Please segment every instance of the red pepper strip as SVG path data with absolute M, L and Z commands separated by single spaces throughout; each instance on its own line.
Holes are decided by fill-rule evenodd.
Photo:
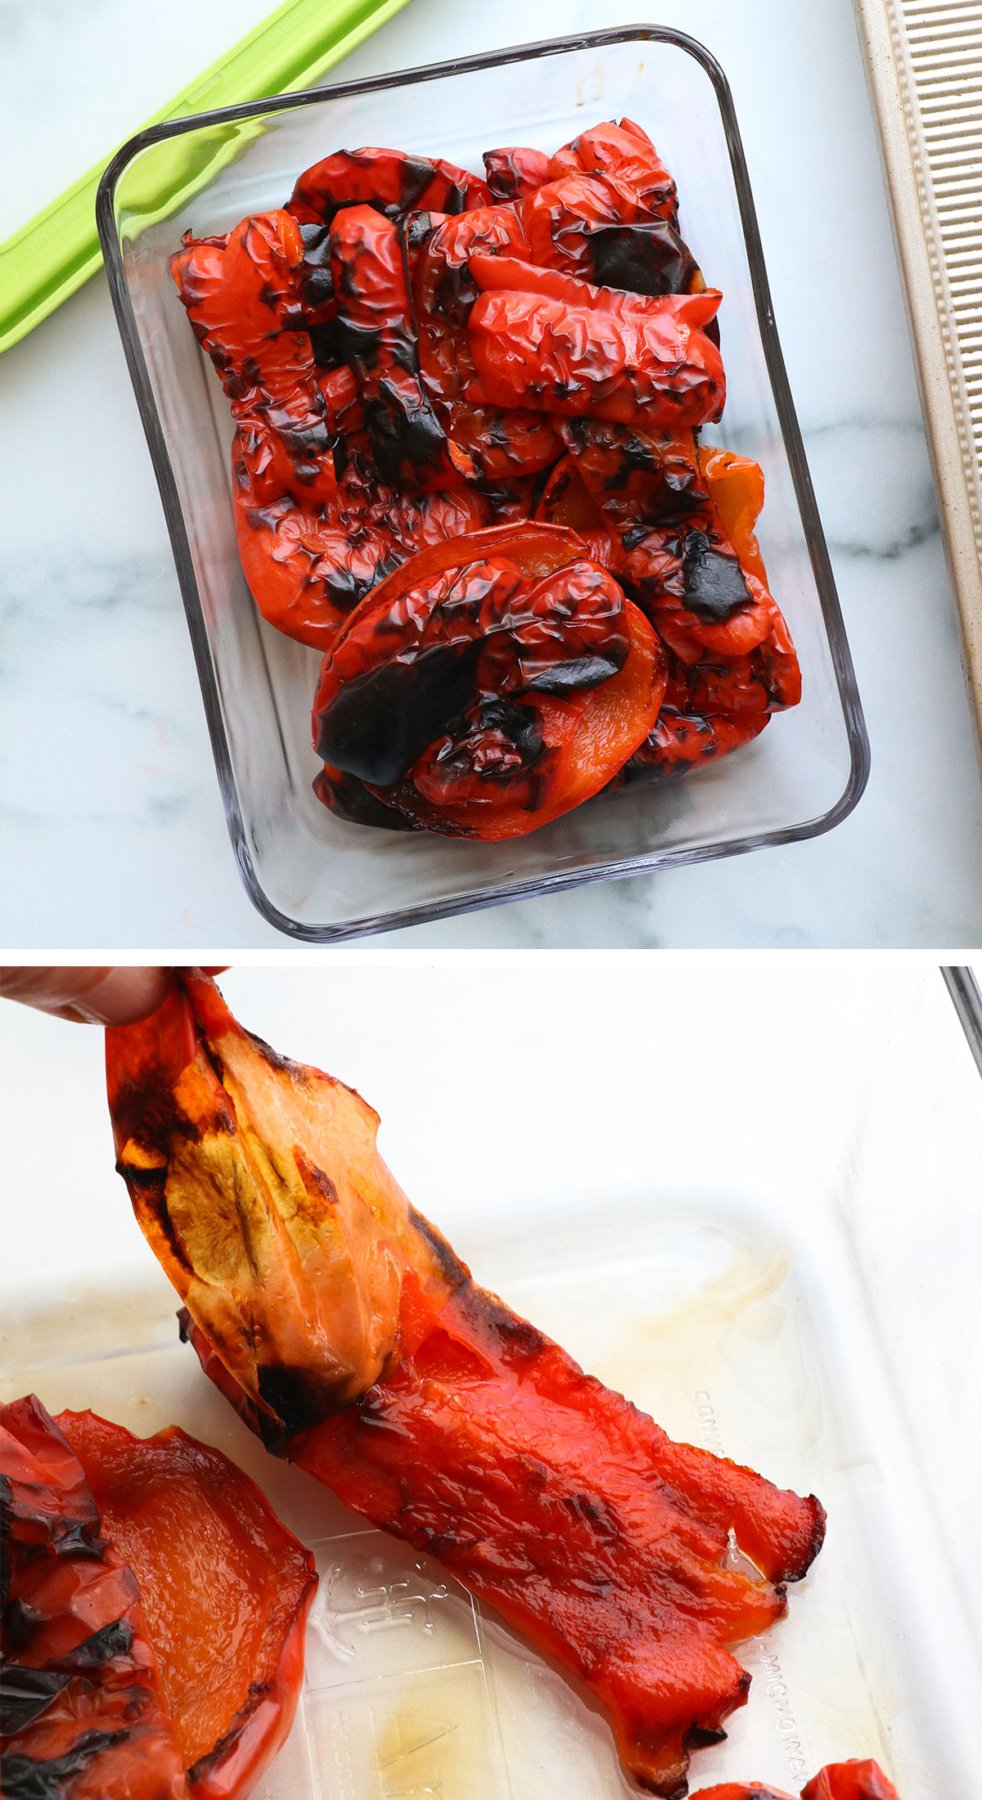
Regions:
M 287 209 L 301 222 L 328 223 L 340 208 L 364 202 L 393 220 L 403 217 L 415 210 L 457 214 L 490 203 L 491 191 L 481 179 L 440 158 L 414 157 L 397 150 L 368 147 L 355 151 L 338 151 L 317 163 L 300 175 Z
M 597 791 L 651 728 L 664 685 L 665 660 L 639 615 L 630 619 L 620 588 L 604 570 L 586 559 L 576 534 L 544 526 L 498 527 L 420 554 L 377 588 L 351 616 L 325 660 L 314 705 L 315 748 L 325 761 L 367 783 L 371 793 L 433 829 L 495 838 L 525 833 Z
M 33 1800 L 37 1795 L 63 1800 L 182 1800 L 186 1793 L 183 1763 L 148 1635 L 137 1580 L 113 1544 L 102 1538 L 98 1511 L 82 1468 L 68 1441 L 33 1395 L 0 1408 L 0 1484 L 4 1508 L 4 1564 L 3 1575 L 0 1786 L 7 1800 Z
M 364 419 L 379 474 L 386 483 L 411 482 L 421 486 L 472 472 L 470 461 L 448 444 L 421 384 L 415 328 L 410 309 L 404 239 L 401 228 L 367 206 L 358 205 L 339 210 L 330 228 L 331 271 L 337 297 L 338 325 L 346 362 L 357 379 Z
M 255 1430 L 372 1520 L 439 1558 L 526 1635 L 587 1683 L 609 1714 L 625 1768 L 651 1792 L 681 1800 L 690 1746 L 716 1738 L 750 1683 L 726 1647 L 766 1628 L 787 1606 L 783 1583 L 803 1576 L 822 1542 L 823 1509 L 707 1452 L 672 1443 L 650 1419 L 582 1372 L 562 1350 L 476 1285 L 438 1233 L 408 1206 L 376 1155 L 377 1118 L 350 1089 L 287 1061 L 235 1024 L 211 981 L 191 974 L 150 1021 L 107 1031 L 107 1068 L 118 1162 L 144 1231 L 190 1311 L 190 1331 L 208 1370 Z M 722 1565 L 731 1530 L 766 1577 L 758 1582 Z M 380 1317 L 396 1338 L 386 1356 L 374 1329 Z M 355 1319 L 371 1342 L 360 1350 Z
M 580 172 L 608 175 L 635 191 L 646 210 L 674 223 L 677 215 L 677 193 L 674 181 L 662 163 L 649 137 L 639 125 L 628 119 L 622 119 L 619 125 L 606 121 L 582 133 L 550 159 L 549 168 L 553 179 Z
M 506 406 L 536 406 L 557 415 L 584 415 L 630 423 L 642 418 L 654 429 L 700 424 L 719 417 L 726 397 L 722 359 L 703 329 L 717 312 L 720 295 L 710 290 L 703 295 L 644 297 L 624 294 L 610 295 L 611 305 L 574 305 L 517 292 L 482 293 L 469 314 L 468 333 L 478 377 L 469 397 Z
M 525 147 L 508 147 L 484 152 L 483 156 L 488 186 L 493 198 L 508 201 L 523 197 L 550 180 L 550 158 L 543 152 Z
M 469 273 L 481 290 L 508 289 L 536 292 L 573 303 L 588 303 L 581 288 L 589 282 L 595 295 L 603 295 L 596 303 L 609 306 L 620 292 L 651 298 L 671 293 L 707 292 L 705 281 L 682 241 L 663 221 L 635 223 L 599 226 L 588 234 L 589 258 L 577 257 L 575 274 L 553 264 L 541 269 L 508 254 L 472 256 Z
M 874 1761 L 850 1761 L 845 1763 L 826 1766 L 802 1791 L 800 1800 L 901 1800 L 897 1790 Z M 692 1800 L 792 1800 L 785 1792 L 766 1785 L 728 1783 L 699 1791 Z
M 173 1720 L 193 1800 L 232 1800 L 249 1793 L 288 1735 L 302 1686 L 305 1621 L 317 1582 L 312 1555 L 280 1523 L 258 1488 L 226 1456 L 172 1427 L 145 1441 L 89 1412 L 65 1413 L 55 1421 L 82 1465 L 105 1532 L 138 1580 L 165 1701 Z
M 256 500 L 274 499 L 288 492 L 313 502 L 330 500 L 335 486 L 329 432 L 309 336 L 300 326 L 299 278 L 303 249 L 299 228 L 287 212 L 279 211 L 246 219 L 223 241 L 184 239 L 184 249 L 171 259 L 171 270 L 199 342 L 218 369 L 238 427 L 238 450 Z
M 387 487 L 366 485 L 354 471 L 346 471 L 339 482 L 334 506 L 309 511 L 288 497 L 257 507 L 247 484 L 236 486 L 235 501 L 237 541 L 244 574 L 261 614 L 286 635 L 323 652 L 329 648 L 350 611 L 377 583 L 423 546 L 455 538 L 485 526 L 489 510 L 482 496 L 465 488 L 418 494 L 400 494 Z
M 476 476 L 484 483 L 547 468 L 561 453 L 562 447 L 552 424 L 539 413 L 477 406 L 462 398 L 473 369 L 465 322 L 477 292 L 469 272 L 469 259 L 475 247 L 486 250 L 502 247 L 525 248 L 524 233 L 515 208 L 503 205 L 474 211 L 456 219 L 421 221 L 410 229 L 408 248 L 423 383 L 446 435 L 471 462 Z

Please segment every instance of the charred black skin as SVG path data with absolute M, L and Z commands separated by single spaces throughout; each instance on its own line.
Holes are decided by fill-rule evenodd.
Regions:
M 437 645 L 408 662 L 391 662 L 346 682 L 319 722 L 317 751 L 324 761 L 376 786 L 389 786 L 403 777 L 453 717 L 464 711 L 475 694 L 477 664 L 482 648 L 480 639 L 460 645 Z
M 671 224 L 661 219 L 628 224 L 603 225 L 591 230 L 588 237 L 593 280 L 597 285 L 633 292 L 650 297 L 690 292 L 693 279 L 699 274 L 698 266 L 687 246 Z
M 690 529 L 686 534 L 682 555 L 685 606 L 700 618 L 712 623 L 724 623 L 753 602 L 738 558 L 731 552 L 724 552 L 712 546 L 706 534 L 696 529 Z
M 71 1782 L 86 1769 L 89 1764 L 113 1746 L 126 1741 L 131 1734 L 125 1730 L 108 1733 L 93 1731 L 85 1734 L 64 1757 L 39 1762 L 18 1753 L 10 1753 L 0 1756 L 0 1787 L 5 1800 L 63 1800 Z
M 349 823 L 399 831 L 423 829 L 403 813 L 388 806 L 367 789 L 358 779 L 341 771 L 324 769 L 319 772 L 312 785 L 316 796 L 328 810 Z

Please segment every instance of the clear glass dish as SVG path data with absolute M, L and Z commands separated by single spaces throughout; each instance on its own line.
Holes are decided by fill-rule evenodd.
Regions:
M 869 772 L 868 742 L 847 641 L 773 318 L 756 219 L 729 87 L 715 59 L 695 41 L 667 27 L 630 27 L 562 39 L 183 119 L 139 134 L 118 153 L 99 187 L 98 222 L 114 304 L 162 495 L 192 638 L 230 834 L 246 889 L 264 918 L 296 939 L 323 943 L 554 890 L 814 836 L 838 824 L 859 801 Z M 679 186 L 683 230 L 712 283 L 725 293 L 721 322 L 730 398 L 716 440 L 755 457 L 766 471 L 767 499 L 760 534 L 772 584 L 794 636 L 803 668 L 805 699 L 744 750 L 694 775 L 602 797 L 523 839 L 491 845 L 351 826 L 330 816 L 311 791 L 318 764 L 310 745 L 309 710 L 317 669 L 317 654 L 286 639 L 260 619 L 246 589 L 235 546 L 229 472 L 230 414 L 214 372 L 198 350 L 167 268 L 183 229 L 202 235 L 226 231 L 246 213 L 282 204 L 299 171 L 336 147 L 380 143 L 443 156 L 480 170 L 483 148 L 518 142 L 553 150 L 599 118 L 634 116 L 649 130 Z M 175 137 L 187 151 L 179 204 L 173 201 Z

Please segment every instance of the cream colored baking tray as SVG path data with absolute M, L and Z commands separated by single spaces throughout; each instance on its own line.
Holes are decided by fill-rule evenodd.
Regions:
M 866 51 L 873 100 L 883 146 L 901 264 L 905 278 L 928 431 L 936 473 L 943 527 L 961 621 L 967 679 L 982 745 L 982 0 L 855 0 Z

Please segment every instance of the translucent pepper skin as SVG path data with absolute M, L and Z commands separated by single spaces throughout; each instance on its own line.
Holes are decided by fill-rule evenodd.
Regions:
M 690 1749 L 721 1736 L 726 1716 L 744 1702 L 750 1680 L 729 1649 L 785 1612 L 787 1583 L 803 1576 L 823 1541 L 824 1515 L 818 1501 L 780 1491 L 751 1471 L 669 1439 L 651 1419 L 587 1375 L 554 1343 L 480 1287 L 439 1234 L 400 1194 L 374 1149 L 377 1119 L 356 1095 L 313 1069 L 289 1063 L 236 1024 L 211 981 L 192 974 L 151 1020 L 107 1032 L 107 1070 L 118 1162 L 146 1235 L 187 1307 L 185 1329 L 211 1378 L 268 1446 L 304 1468 L 373 1522 L 437 1557 L 539 1648 L 588 1685 L 609 1719 L 625 1770 L 646 1792 L 683 1800 Z M 357 1311 L 366 1319 L 368 1343 L 338 1340 L 339 1323 Z M 761 1575 L 723 1566 L 731 1531 Z M 245 1307 L 252 1326 L 247 1346 L 239 1324 Z M 378 1287 L 378 1258 L 390 1273 Z
M 90 1800 L 187 1800 L 188 1790 L 175 1728 L 165 1701 L 137 1580 L 116 1547 L 103 1536 L 99 1513 L 81 1464 L 63 1432 L 34 1396 L 0 1407 L 0 1492 L 4 1511 L 0 1779 L 5 1800 Z
M 603 786 L 651 730 L 664 689 L 668 665 L 654 634 L 609 573 L 590 560 L 576 534 L 553 527 L 523 523 L 491 529 L 420 554 L 380 585 L 349 618 L 324 660 L 313 713 L 314 746 L 327 765 L 365 783 L 372 797 L 428 828 L 489 839 L 523 834 L 553 819 Z M 332 804 L 331 776 L 318 791 Z

